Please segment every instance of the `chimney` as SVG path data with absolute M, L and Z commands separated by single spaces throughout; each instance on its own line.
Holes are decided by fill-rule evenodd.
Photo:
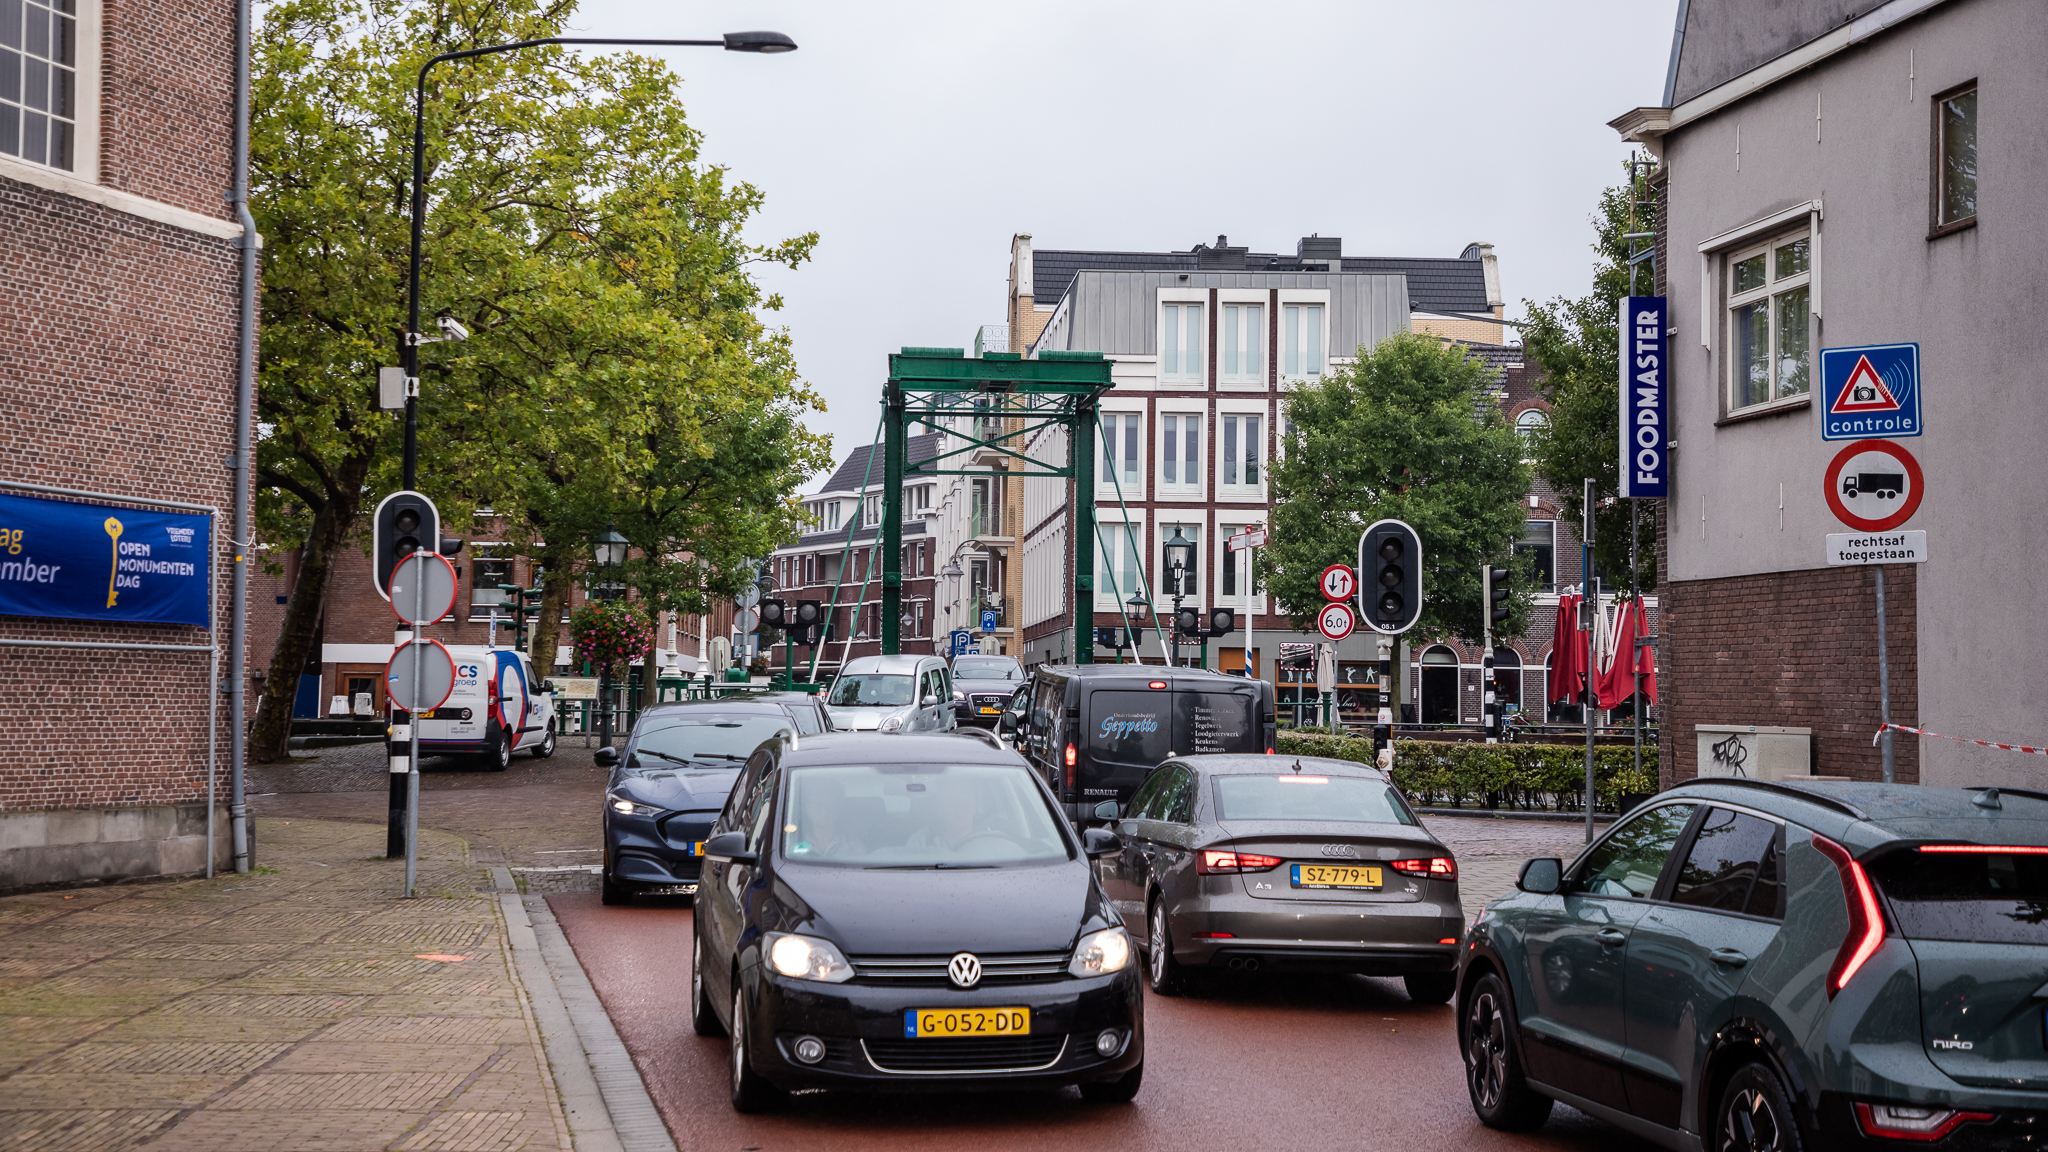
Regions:
M 1212 248 L 1197 243 L 1193 250 L 1197 260 L 1197 268 L 1205 270 L 1241 270 L 1245 268 L 1245 258 L 1248 250 L 1246 246 L 1230 247 L 1226 235 L 1219 234 L 1216 245 Z
M 1497 263 L 1492 244 L 1488 242 L 1475 242 L 1470 244 L 1461 252 L 1460 259 L 1467 260 L 1477 259 L 1481 262 L 1488 308 L 1504 307 L 1505 301 L 1501 287 Z
M 1341 237 L 1322 238 L 1317 234 L 1312 234 L 1299 240 L 1297 246 L 1297 258 L 1304 262 L 1327 262 L 1334 266 L 1341 259 L 1342 253 Z

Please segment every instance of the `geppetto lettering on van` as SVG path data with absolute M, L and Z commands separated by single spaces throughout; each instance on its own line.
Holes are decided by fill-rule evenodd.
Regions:
M 1120 740 L 1137 733 L 1152 733 L 1158 731 L 1159 726 L 1157 718 L 1153 716 L 1125 717 L 1113 714 L 1103 719 L 1100 729 L 1100 736 L 1106 740 Z

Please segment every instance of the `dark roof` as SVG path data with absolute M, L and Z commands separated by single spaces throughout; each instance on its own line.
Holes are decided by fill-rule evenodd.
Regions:
M 782 548 L 840 547 L 848 542 L 847 526 L 843 524 L 836 529 L 817 529 L 800 534 L 793 543 L 781 545 Z M 903 538 L 908 539 L 928 534 L 928 522 L 920 516 L 904 518 L 901 528 Z M 858 545 L 878 540 L 880 531 L 879 524 L 855 528 L 851 537 L 852 543 Z
M 884 481 L 883 461 L 877 460 L 870 471 L 868 463 L 870 453 L 880 448 L 880 443 L 855 448 L 817 492 L 859 491 L 865 472 L 869 491 L 879 491 Z M 934 458 L 938 452 L 938 443 L 944 433 L 931 433 L 907 438 L 905 446 L 906 464 L 913 464 Z
M 1294 255 L 1244 252 L 1240 268 L 1233 254 L 1226 268 L 1203 258 L 1204 251 L 1154 253 L 1039 249 L 1033 252 L 1033 303 L 1052 304 L 1063 296 L 1081 270 L 1118 271 L 1197 271 L 1302 272 L 1303 259 Z M 1341 272 L 1406 275 L 1411 305 L 1417 309 L 1485 313 L 1489 312 L 1482 262 L 1476 258 L 1341 257 Z M 1238 249 L 1222 249 L 1234 254 Z
M 1524 364 L 1523 349 L 1519 346 L 1486 344 L 1467 341 L 1456 341 L 1467 350 L 1468 357 L 1483 360 L 1493 371 L 1496 388 L 1503 386 L 1506 369 Z

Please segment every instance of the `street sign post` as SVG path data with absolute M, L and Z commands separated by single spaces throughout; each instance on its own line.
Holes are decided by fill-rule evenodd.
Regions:
M 1832 460 L 1824 475 L 1824 492 L 1829 508 L 1844 525 L 1863 533 L 1883 533 L 1901 526 L 1917 511 L 1924 494 L 1923 473 L 1917 460 L 1905 447 L 1880 439 L 1868 439 L 1846 445 Z
M 1318 615 L 1318 629 L 1324 637 L 1332 641 L 1340 641 L 1349 636 L 1355 627 L 1355 617 L 1349 605 L 1341 602 L 1332 602 L 1326 604 Z
M 1918 436 L 1923 433 L 1918 343 L 1902 343 L 1821 349 L 1822 437 L 1823 441 Z

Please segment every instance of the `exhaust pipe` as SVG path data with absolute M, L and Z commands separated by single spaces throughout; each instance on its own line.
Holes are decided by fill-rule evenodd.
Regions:
M 1232 957 L 1226 963 L 1227 969 L 1234 973 L 1249 973 L 1256 972 L 1261 964 L 1257 957 Z

